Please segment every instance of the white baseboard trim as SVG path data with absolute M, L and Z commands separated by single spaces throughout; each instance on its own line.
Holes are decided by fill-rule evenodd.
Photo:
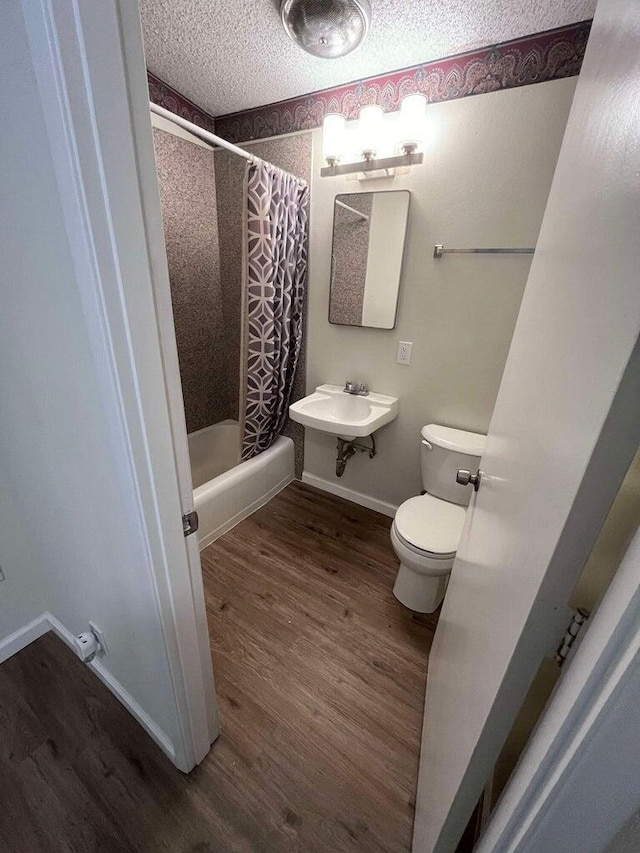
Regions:
M 48 614 L 43 614 L 0 641 L 0 663 L 2 663 L 52 629 L 47 618 Z
M 106 668 L 101 660 L 96 659 L 88 665 L 97 676 L 145 730 L 175 765 L 176 761 L 176 752 L 173 744 L 166 734 L 160 729 L 144 710 L 123 686 Z
M 137 721 L 170 759 L 175 764 L 175 749 L 171 741 L 116 678 L 109 671 L 101 660 L 97 658 L 88 664 L 96 675 Z M 74 635 L 51 613 L 46 612 L 0 642 L 0 664 L 49 631 L 53 632 L 76 654 Z
M 247 518 L 258 509 L 267 503 L 295 479 L 294 475 L 292 474 L 284 478 L 279 483 L 228 520 L 208 534 L 199 541 L 199 551 L 203 550 L 223 535 Z
M 340 484 L 322 478 L 318 476 L 304 471 L 302 475 L 302 482 L 362 506 L 373 510 L 392 518 L 395 516 L 398 507 L 392 504 L 372 497 L 348 488 Z

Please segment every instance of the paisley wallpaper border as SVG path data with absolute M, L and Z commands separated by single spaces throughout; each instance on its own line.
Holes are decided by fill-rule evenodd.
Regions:
M 214 132 L 214 118 L 176 90 L 148 71 L 147 76 L 150 101 L 193 123 L 210 132 Z
M 592 21 L 584 21 L 572 25 L 378 76 L 274 104 L 216 118 L 216 133 L 232 142 L 244 142 L 319 127 L 325 114 L 337 112 L 350 119 L 357 118 L 360 107 L 369 104 L 379 104 L 388 112 L 398 109 L 401 98 L 415 91 L 426 95 L 429 102 L 438 102 L 578 75 L 580 71 Z
M 413 92 L 423 92 L 430 102 L 438 102 L 579 75 L 592 22 L 588 20 L 525 37 L 317 92 L 258 108 L 214 118 L 148 71 L 150 97 L 152 101 L 211 131 L 215 125 L 215 132 L 233 143 L 244 142 L 320 127 L 325 114 L 338 112 L 350 119 L 357 118 L 360 107 L 369 104 L 380 104 L 386 112 L 398 109 L 401 98 Z

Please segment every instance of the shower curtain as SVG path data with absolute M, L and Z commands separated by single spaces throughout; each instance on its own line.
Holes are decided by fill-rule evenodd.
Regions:
M 245 357 L 241 388 L 245 396 L 242 429 L 242 460 L 249 459 L 271 446 L 284 427 L 287 417 L 293 382 L 301 346 L 307 271 L 308 217 L 309 190 L 306 182 L 268 163 L 259 161 L 247 164 L 245 183 L 244 255 L 243 260 L 244 324 L 243 341 Z

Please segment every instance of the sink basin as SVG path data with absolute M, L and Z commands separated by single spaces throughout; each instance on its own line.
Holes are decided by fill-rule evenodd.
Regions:
M 317 387 L 314 393 L 291 405 L 288 410 L 291 419 L 308 427 L 348 438 L 365 437 L 397 417 L 399 399 L 371 392 L 368 396 L 358 396 L 345 393 L 342 387 L 333 385 L 322 385 Z

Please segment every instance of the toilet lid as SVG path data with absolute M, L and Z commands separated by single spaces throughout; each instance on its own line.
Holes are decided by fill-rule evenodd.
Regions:
M 427 494 L 406 500 L 399 508 L 395 517 L 396 530 L 401 537 L 416 548 L 442 556 L 453 556 L 457 550 L 466 516 L 466 507 L 451 503 Z

